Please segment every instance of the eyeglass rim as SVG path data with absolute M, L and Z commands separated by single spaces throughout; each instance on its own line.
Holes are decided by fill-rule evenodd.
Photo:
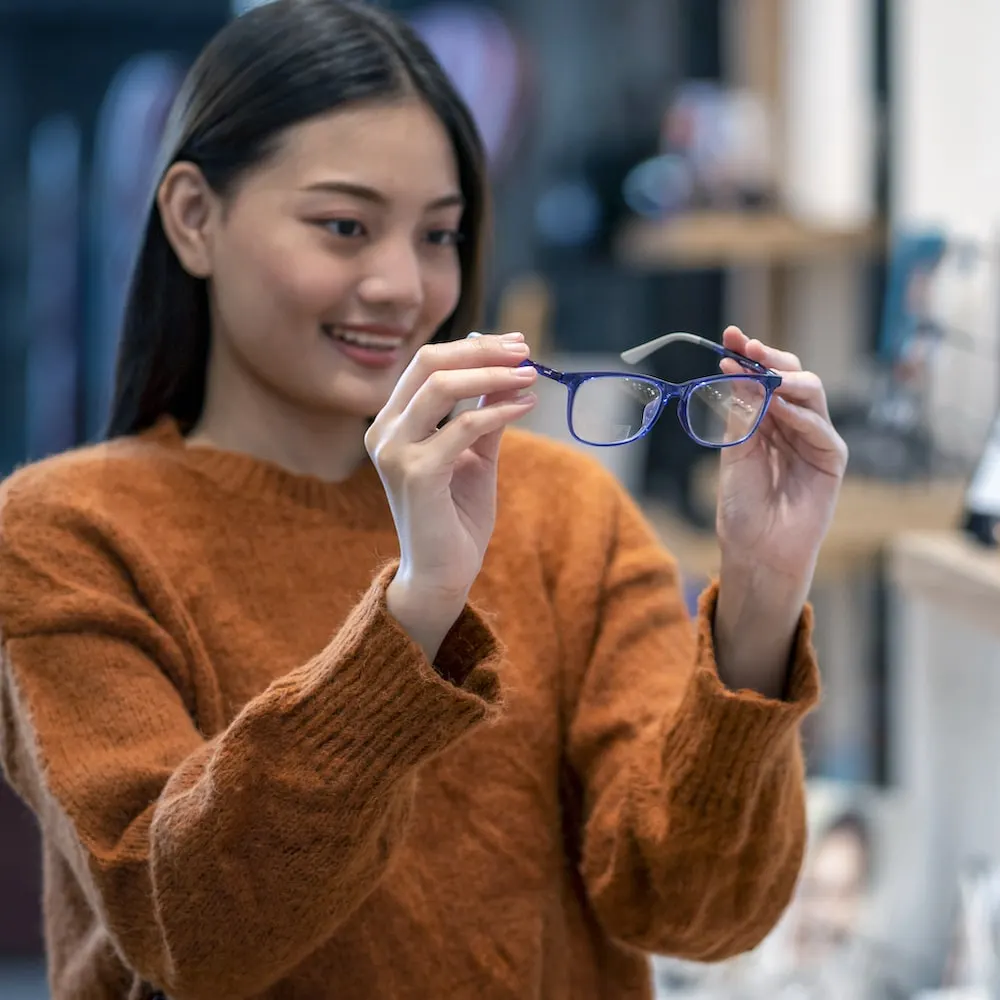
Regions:
M 671 398 L 678 398 L 678 417 L 686 434 L 700 446 L 712 448 L 732 447 L 743 443 L 755 433 L 770 403 L 774 391 L 781 383 L 781 376 L 768 370 L 703 376 L 680 383 L 672 383 L 649 374 L 611 371 L 562 372 L 530 359 L 526 359 L 520 365 L 534 367 L 540 374 L 565 386 L 568 390 L 566 414 L 567 425 L 572 436 L 582 444 L 594 447 L 614 447 L 633 443 L 646 436 L 660 418 Z M 609 442 L 593 441 L 577 433 L 573 419 L 573 406 L 578 389 L 588 381 L 609 378 L 644 382 L 654 386 L 661 396 L 654 417 L 635 434 L 621 441 Z M 687 401 L 700 386 L 722 381 L 735 381 L 753 381 L 764 386 L 765 398 L 753 428 L 743 437 L 736 441 L 719 443 L 705 441 L 694 432 L 687 417 Z
M 678 402 L 678 418 L 688 436 L 698 444 L 707 448 L 721 449 L 738 446 L 749 440 L 756 432 L 768 409 L 776 386 L 772 386 L 763 382 L 763 378 L 755 378 L 749 372 L 747 376 L 739 375 L 731 375 L 731 380 L 737 379 L 757 382 L 764 385 L 765 395 L 753 425 L 744 436 L 736 440 L 719 443 L 706 441 L 694 432 L 688 412 L 688 401 L 697 387 L 695 386 L 681 397 Z M 719 380 L 714 377 L 705 380 L 705 384 Z M 652 427 L 657 418 L 648 425 Z
M 572 379 L 563 383 L 568 388 L 566 415 L 567 425 L 572 436 L 582 444 L 594 447 L 614 447 L 634 443 L 647 435 L 660 419 L 671 399 L 677 398 L 678 408 L 677 413 L 682 429 L 699 446 L 716 449 L 732 447 L 745 443 L 757 430 L 770 404 L 775 389 L 780 382 L 780 376 L 775 375 L 777 385 L 772 381 L 771 376 L 753 372 L 728 375 L 724 373 L 695 379 L 679 384 L 670 383 L 652 376 L 622 372 L 596 372 L 560 373 Z M 653 417 L 631 436 L 620 441 L 608 442 L 594 441 L 577 433 L 573 418 L 574 402 L 578 389 L 588 381 L 605 378 L 626 379 L 651 383 L 659 392 L 659 402 Z M 763 386 L 765 395 L 753 426 L 740 439 L 719 443 L 705 440 L 694 431 L 688 415 L 688 400 L 702 386 L 718 382 L 738 381 L 753 381 Z M 665 386 L 675 391 L 665 392 Z

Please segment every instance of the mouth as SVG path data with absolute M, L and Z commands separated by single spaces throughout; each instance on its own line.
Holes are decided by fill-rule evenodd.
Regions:
M 401 362 L 401 350 L 407 339 L 404 334 L 390 329 L 351 327 L 329 324 L 323 324 L 321 330 L 323 335 L 341 354 L 360 367 L 368 369 L 381 370 L 390 369 Z
M 398 334 L 384 333 L 324 324 L 321 328 L 324 335 L 333 341 L 357 347 L 365 350 L 390 354 L 400 349 L 407 338 Z

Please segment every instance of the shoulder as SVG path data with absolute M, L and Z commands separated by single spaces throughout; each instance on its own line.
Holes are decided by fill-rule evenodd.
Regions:
M 142 513 L 169 502 L 171 469 L 164 450 L 140 436 L 83 447 L 19 468 L 0 484 L 0 634 L 12 636 L 65 626 L 66 621 L 89 621 L 97 603 L 111 601 L 115 607 L 133 607 L 137 575 L 146 562 L 136 554 L 157 541 L 148 539 L 150 518 Z
M 150 526 L 163 519 L 148 516 L 159 508 L 165 509 L 177 495 L 176 475 L 162 449 L 139 436 L 83 447 L 20 468 L 0 484 L 0 629 L 10 632 L 54 602 L 74 604 L 82 595 L 101 593 L 129 596 L 140 553 L 165 539 L 149 539 Z
M 160 448 L 142 437 L 120 439 L 77 448 L 49 458 L 20 467 L 0 484 L 0 537 L 4 537 L 12 527 L 27 521 L 41 523 L 58 511 L 90 511 L 97 515 L 115 510 L 126 511 L 131 507 L 142 506 L 169 488 L 170 476 Z

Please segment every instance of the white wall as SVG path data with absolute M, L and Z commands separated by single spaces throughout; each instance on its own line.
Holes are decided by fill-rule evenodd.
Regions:
M 1000 2 L 985 0 L 894 0 L 892 12 L 893 162 L 894 222 L 942 224 L 981 237 L 990 237 L 1000 223 L 1000 60 Z
M 912 833 L 904 845 L 914 871 L 900 882 L 894 924 L 910 946 L 938 958 L 954 904 L 958 866 L 973 856 L 988 855 L 1000 861 L 1000 726 L 1000 644 L 971 626 L 920 601 L 903 598 L 894 621 L 893 649 L 895 745 L 902 787 L 912 815 Z M 997 0 L 894 0 L 892 11 L 892 227 L 941 226 L 952 235 L 994 244 L 1000 231 L 1000 8 Z M 977 447 L 978 426 L 984 431 L 998 398 L 997 255 L 993 252 L 991 276 L 976 275 L 968 284 L 952 279 L 948 315 L 980 315 L 975 356 L 946 354 L 933 392 L 943 437 L 958 445 L 962 437 Z
M 982 244 L 988 255 L 987 268 L 966 278 L 949 279 L 947 313 L 956 325 L 969 326 L 969 317 L 976 317 L 967 331 L 975 340 L 971 351 L 945 346 L 930 389 L 938 442 L 972 460 L 988 430 L 989 420 L 1000 398 L 1000 167 L 1000 5 L 993 0 L 894 0 L 892 11 L 892 224 L 895 229 L 927 225 L 943 227 L 949 235 Z

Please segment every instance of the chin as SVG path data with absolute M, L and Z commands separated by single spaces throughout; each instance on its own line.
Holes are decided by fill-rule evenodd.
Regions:
M 339 372 L 323 392 L 325 406 L 343 414 L 358 417 L 374 417 L 387 403 L 406 365 L 400 367 L 378 372 L 360 374 L 343 372 Z
M 388 401 L 392 388 L 384 392 L 351 392 L 328 394 L 319 402 L 319 408 L 334 416 L 369 420 L 375 417 L 384 407 Z

